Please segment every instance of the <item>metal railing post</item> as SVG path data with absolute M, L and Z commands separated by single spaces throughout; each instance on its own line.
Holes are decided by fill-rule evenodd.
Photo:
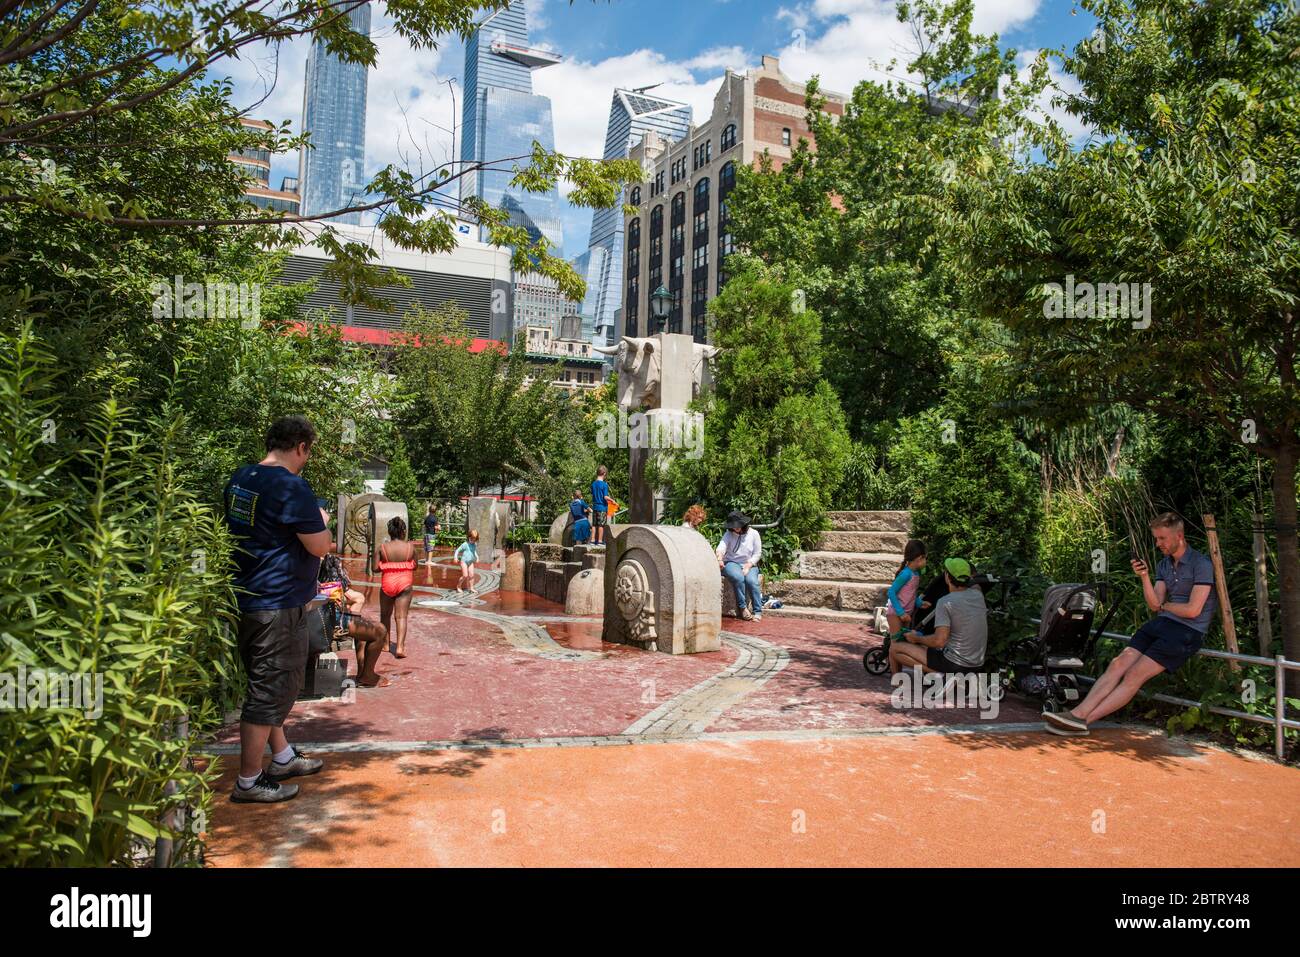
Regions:
M 1285 688 L 1286 670 L 1284 664 L 1285 660 L 1284 655 L 1278 653 L 1275 657 L 1275 713 L 1274 717 L 1275 731 L 1275 753 L 1278 760 L 1282 760 L 1284 755 L 1285 703 Z

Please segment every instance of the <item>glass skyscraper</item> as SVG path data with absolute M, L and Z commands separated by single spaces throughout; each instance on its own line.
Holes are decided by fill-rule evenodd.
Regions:
M 554 151 L 552 108 L 549 98 L 532 93 L 531 70 L 561 62 L 556 54 L 530 47 L 524 0 L 512 0 L 509 6 L 487 17 L 466 42 L 463 82 L 464 93 L 461 160 L 467 163 L 490 163 L 494 169 L 476 171 L 460 178 L 461 197 L 478 196 L 489 204 L 509 211 L 512 224 L 524 226 L 533 240 L 545 236 L 555 254 L 562 254 L 563 241 L 558 188 L 543 194 L 526 192 L 509 186 L 513 165 L 526 166 L 535 140 L 546 149 Z
M 344 62 L 327 51 L 322 40 L 315 40 L 307 58 L 302 127 L 309 134 L 311 147 L 300 150 L 299 176 L 302 215 L 314 215 L 360 203 L 366 200 L 365 143 L 367 68 L 361 64 Z M 348 15 L 353 30 L 369 36 L 371 13 L 368 3 L 352 10 Z M 331 221 L 360 225 L 361 213 L 350 213 Z
M 621 305 L 624 251 L 624 214 L 620 203 L 612 208 L 594 210 L 588 252 L 582 262 L 588 283 L 588 294 L 582 306 L 584 326 L 593 328 L 596 344 L 612 342 L 615 335 L 615 314 Z M 626 159 L 632 145 L 640 141 L 648 130 L 654 130 L 668 142 L 681 140 L 691 128 L 692 115 L 691 106 L 647 94 L 644 90 L 615 89 L 607 129 L 604 159 Z

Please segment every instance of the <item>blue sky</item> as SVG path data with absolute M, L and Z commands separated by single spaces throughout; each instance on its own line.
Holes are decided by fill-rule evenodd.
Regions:
M 826 88 L 847 93 L 861 79 L 884 80 L 888 60 L 897 59 L 896 74 L 904 73 L 909 38 L 894 17 L 894 0 L 559 0 L 526 0 L 533 42 L 564 54 L 564 62 L 535 73 L 535 90 L 552 98 L 558 148 L 568 153 L 597 156 L 602 150 L 612 88 L 663 82 L 657 93 L 692 104 L 697 118 L 704 119 L 726 68 L 741 71 L 757 64 L 764 53 L 779 56 L 784 73 L 799 81 L 817 73 Z M 435 50 L 414 50 L 394 32 L 381 3 L 376 2 L 372 34 L 379 48 L 379 63 L 370 75 L 367 114 L 367 167 L 370 174 L 392 161 L 417 169 L 446 161 L 451 155 L 450 127 L 459 120 L 448 79 L 460 80 L 464 50 L 458 37 L 450 37 Z M 976 30 L 998 33 L 1004 46 L 1017 48 L 1027 61 L 1039 49 L 1075 44 L 1093 30 L 1094 20 L 1068 0 L 976 0 Z M 301 38 L 223 66 L 235 82 L 236 102 L 241 106 L 266 97 L 257 114 L 269 119 L 300 121 L 307 45 Z M 586 250 L 591 211 L 569 207 L 564 216 L 566 257 Z M 297 172 L 296 154 L 274 160 L 272 183 Z

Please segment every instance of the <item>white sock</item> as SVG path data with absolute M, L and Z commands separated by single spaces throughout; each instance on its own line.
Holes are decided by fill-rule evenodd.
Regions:
M 285 764 L 293 760 L 294 754 L 292 746 L 287 745 L 283 751 L 273 754 L 273 760 L 278 763 Z
M 251 789 L 260 775 L 256 775 L 252 777 L 245 777 L 240 774 L 237 778 L 237 783 L 240 788 L 246 790 Z

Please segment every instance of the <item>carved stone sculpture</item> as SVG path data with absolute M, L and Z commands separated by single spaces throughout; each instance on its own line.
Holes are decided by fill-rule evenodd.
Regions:
M 695 530 L 678 526 L 629 525 L 609 542 L 605 566 L 604 640 L 674 654 L 687 654 L 720 649 L 721 604 L 716 560 L 706 540 Z
M 613 347 L 592 347 L 595 352 L 616 356 L 614 367 L 618 373 L 618 404 L 624 408 L 653 408 L 659 405 L 662 370 L 661 345 L 657 337 L 638 338 L 625 336 Z
M 367 524 L 368 532 L 367 553 L 369 557 L 369 574 L 378 574 L 379 548 L 384 542 L 389 541 L 388 524 L 392 518 L 399 517 L 407 524 L 408 538 L 410 534 L 410 526 L 406 504 L 402 502 L 394 502 L 384 498 L 369 503 Z
M 477 530 L 479 534 L 478 551 L 479 561 L 485 563 L 495 563 L 504 553 L 506 538 L 512 524 L 512 515 L 509 503 L 500 501 L 490 496 L 477 496 L 470 499 L 468 505 L 468 530 Z

